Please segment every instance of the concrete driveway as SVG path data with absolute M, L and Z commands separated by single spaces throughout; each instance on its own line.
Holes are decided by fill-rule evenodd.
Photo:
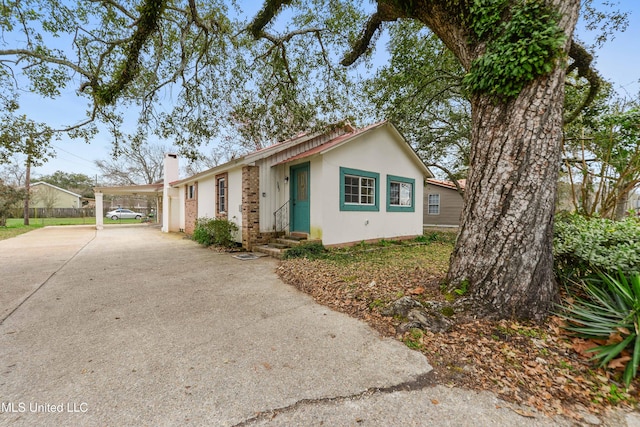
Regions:
M 522 417 L 492 395 L 428 386 L 429 365 L 424 356 L 393 340 L 381 338 L 365 324 L 316 304 L 310 297 L 281 282 L 274 273 L 276 261 L 266 258 L 245 262 L 204 248 L 175 234 L 162 234 L 157 228 L 139 227 L 108 227 L 99 232 L 89 227 L 54 227 L 37 230 L 0 243 L 0 320 L 0 425 L 21 426 L 76 425 L 80 426 L 277 425 L 484 425 L 556 425 L 550 419 Z

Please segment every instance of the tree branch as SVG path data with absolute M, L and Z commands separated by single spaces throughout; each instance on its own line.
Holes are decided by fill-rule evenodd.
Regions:
M 574 41 L 572 41 L 570 46 L 569 55 L 574 61 L 567 69 L 566 75 L 577 69 L 579 77 L 585 78 L 589 84 L 589 92 L 579 107 L 568 114 L 565 118 L 565 124 L 571 123 L 573 121 L 578 117 L 582 110 L 591 104 L 595 98 L 598 92 L 602 82 L 601 78 L 595 70 L 591 66 L 593 60 L 593 56 L 587 52 L 585 48 Z
M 452 172 L 447 168 L 441 165 L 434 163 L 430 163 L 425 165 L 428 167 L 433 167 L 437 168 L 441 170 L 447 174 L 448 178 L 449 178 L 456 188 L 456 189 L 460 196 L 464 198 L 464 191 L 461 187 L 458 181 L 455 177 L 455 174 Z
M 351 51 L 345 54 L 341 62 L 342 66 L 350 66 L 367 51 L 375 33 L 379 29 L 383 22 L 388 22 L 395 21 L 401 18 L 408 17 L 407 12 L 408 9 L 403 10 L 393 4 L 377 1 L 377 11 L 371 15 L 364 28 L 360 37 L 352 47 Z
M 266 0 L 264 6 L 249 25 L 247 28 L 254 38 L 259 39 L 263 30 L 280 11 L 281 7 L 284 5 L 290 5 L 293 0 Z
M 92 78 L 92 75 L 88 72 L 75 64 L 67 60 L 46 55 L 41 54 L 30 50 L 24 49 L 9 49 L 7 50 L 0 50 L 0 56 L 10 56 L 14 55 L 20 57 L 20 56 L 33 58 L 41 60 L 47 62 L 65 66 L 88 78 Z M 19 64 L 20 59 L 16 60 L 18 61 L 12 61 L 16 64 Z
M 112 0 L 90 0 L 91 2 L 104 4 L 109 5 L 120 11 L 121 13 L 134 21 L 136 20 L 136 17 L 132 14 L 131 14 L 129 10 L 120 4 Z
M 351 51 L 345 54 L 340 64 L 344 66 L 349 66 L 351 65 L 366 52 L 374 35 L 381 25 L 383 21 L 379 13 L 375 12 L 369 19 L 365 25 L 363 32 L 360 37 L 352 47 Z
M 120 67 L 116 76 L 112 82 L 102 86 L 93 80 L 90 84 L 93 90 L 93 96 L 99 104 L 108 105 L 113 104 L 116 99 L 129 83 L 135 79 L 139 71 L 139 57 L 142 50 L 147 41 L 153 34 L 157 30 L 159 21 L 165 8 L 167 0 L 145 0 L 140 9 L 140 16 L 137 22 L 137 27 L 131 39 L 131 43 L 126 47 L 126 58 Z

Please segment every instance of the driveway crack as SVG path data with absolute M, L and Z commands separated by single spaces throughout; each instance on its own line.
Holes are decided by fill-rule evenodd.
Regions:
M 367 398 L 374 395 L 383 394 L 390 394 L 401 391 L 413 391 L 433 387 L 438 383 L 433 370 L 429 372 L 418 376 L 415 379 L 398 384 L 386 387 L 371 387 L 363 391 L 349 395 L 300 400 L 288 406 L 266 410 L 257 413 L 252 417 L 233 425 L 233 427 L 244 427 L 260 421 L 269 420 L 280 414 L 292 412 L 304 406 L 312 406 L 324 403 L 339 403 L 347 401 L 359 400 Z

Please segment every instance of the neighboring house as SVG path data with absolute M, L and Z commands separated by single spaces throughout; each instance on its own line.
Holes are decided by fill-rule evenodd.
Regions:
M 424 203 L 423 224 L 426 226 L 451 227 L 456 227 L 460 225 L 462 211 L 464 203 L 464 199 L 457 189 L 453 182 L 434 179 L 427 179 L 424 191 Z M 458 180 L 459 187 L 464 191 L 466 180 Z
M 164 207 L 167 216 L 163 223 L 163 231 L 183 231 L 188 234 L 193 233 L 196 219 L 203 217 L 228 219 L 238 225 L 237 241 L 249 250 L 280 233 L 299 233 L 311 239 L 319 239 L 326 245 L 336 245 L 387 238 L 399 238 L 421 235 L 423 222 L 422 205 L 424 179 L 432 177 L 431 173 L 395 127 L 390 122 L 382 122 L 358 130 L 347 124 L 325 132 L 299 136 L 243 156 L 190 177 L 165 184 Z M 175 171 L 165 172 L 165 176 L 175 176 L 177 172 L 177 160 L 173 154 L 164 157 Z
M 637 213 L 640 212 L 640 192 L 636 191 L 633 191 L 629 196 L 627 203 L 628 203 L 627 208 L 629 210 L 635 210 Z
M 30 208 L 37 208 L 52 209 L 61 208 L 72 208 L 76 209 L 82 207 L 82 196 L 80 195 L 45 182 L 40 181 L 30 185 L 31 196 L 30 197 Z

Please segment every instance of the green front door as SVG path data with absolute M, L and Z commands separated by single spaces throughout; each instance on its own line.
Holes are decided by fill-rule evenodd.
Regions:
M 300 165 L 291 166 L 290 171 L 291 182 L 290 191 L 291 212 L 290 231 L 308 233 L 310 232 L 310 194 L 309 190 L 310 178 L 310 172 L 309 163 L 305 163 Z

